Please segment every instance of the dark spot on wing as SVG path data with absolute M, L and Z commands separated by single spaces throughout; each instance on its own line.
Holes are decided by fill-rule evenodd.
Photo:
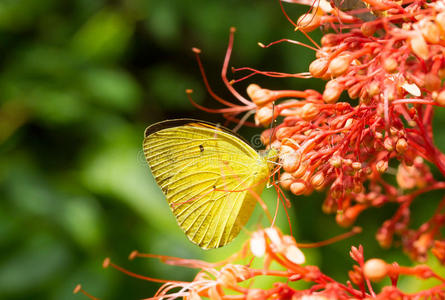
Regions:
M 204 149 L 203 145 L 199 145 L 200 152 L 203 152 L 204 150 Z
M 216 185 L 213 185 L 213 189 L 216 190 Z

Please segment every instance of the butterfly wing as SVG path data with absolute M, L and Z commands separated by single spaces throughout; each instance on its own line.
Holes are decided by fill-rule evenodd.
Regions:
M 227 244 L 236 237 L 251 215 L 256 202 L 250 191 L 261 194 L 268 177 L 269 172 L 266 161 L 259 156 L 248 144 L 227 130 L 212 124 L 199 121 L 184 119 L 186 120 L 171 120 L 155 124 L 147 128 L 143 146 L 146 159 L 158 184 L 161 188 L 179 225 L 192 242 L 206 249 L 219 247 Z

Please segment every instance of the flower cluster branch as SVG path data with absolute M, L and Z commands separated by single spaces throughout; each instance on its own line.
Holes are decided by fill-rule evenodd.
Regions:
M 305 34 L 319 27 L 332 30 L 322 37 L 320 46 L 314 41 L 308 48 L 314 49 L 316 58 L 309 66 L 308 72 L 297 74 L 261 71 L 250 68 L 232 69 L 236 72 L 250 72 L 247 76 L 237 80 L 228 81 L 226 73 L 233 45 L 234 28 L 232 29 L 222 74 L 225 84 L 241 104 L 230 104 L 212 93 L 215 99 L 228 107 L 211 110 L 195 105 L 212 113 L 223 113 L 228 120 L 244 123 L 249 115 L 254 114 L 256 125 L 267 127 L 280 115 L 284 120 L 274 128 L 263 130 L 262 143 L 278 150 L 282 169 L 279 181 L 282 187 L 297 195 L 307 195 L 316 190 L 327 190 L 327 196 L 322 206 L 323 212 L 336 214 L 336 222 L 342 226 L 351 226 L 363 211 L 371 207 L 380 207 L 390 202 L 399 204 L 399 208 L 392 218 L 384 222 L 376 236 L 382 247 L 390 247 L 395 236 L 400 237 L 405 251 L 414 259 L 424 261 L 428 249 L 444 241 L 440 231 L 444 222 L 444 211 L 441 203 L 432 217 L 416 230 L 410 229 L 411 203 L 421 195 L 432 191 L 445 189 L 445 155 L 435 146 L 432 122 L 435 109 L 445 108 L 445 91 L 442 82 L 445 77 L 445 5 L 443 1 L 349 1 L 349 3 L 364 4 L 355 9 L 344 10 L 323 0 L 312 2 L 296 0 L 288 2 L 310 5 L 312 10 L 291 24 Z M 275 77 L 321 78 L 327 80 L 322 93 L 312 90 L 270 90 L 253 83 L 247 87 L 247 99 L 234 90 L 233 84 L 257 74 Z M 302 46 L 301 42 L 284 39 L 262 47 L 269 47 L 278 43 L 289 42 Z M 439 179 L 432 176 L 431 164 L 440 172 Z M 210 90 L 198 53 L 195 51 L 207 86 Z

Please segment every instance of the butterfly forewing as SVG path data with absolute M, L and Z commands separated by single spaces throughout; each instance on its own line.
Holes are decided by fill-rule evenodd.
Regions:
M 268 172 L 267 163 L 246 143 L 227 131 L 212 125 L 194 121 L 176 126 L 163 128 L 154 131 L 147 129 L 143 147 L 147 161 L 158 184 L 166 196 L 168 203 L 180 226 L 190 240 L 203 248 L 213 248 L 222 246 L 230 242 L 239 232 L 246 223 L 252 212 L 256 202 L 251 191 L 260 194 L 267 180 Z

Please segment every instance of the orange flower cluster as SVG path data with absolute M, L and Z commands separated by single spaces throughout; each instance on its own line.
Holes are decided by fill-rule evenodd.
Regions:
M 222 75 L 226 86 L 242 104 L 238 105 L 226 101 L 213 94 L 205 78 L 205 82 L 214 99 L 229 107 L 221 109 L 206 109 L 194 103 L 189 91 L 190 100 L 198 107 L 212 113 L 222 113 L 229 120 L 243 124 L 249 113 L 255 113 L 255 124 L 267 127 L 279 116 L 284 117 L 282 122 L 274 128 L 266 129 L 262 135 L 262 143 L 278 150 L 282 170 L 279 181 L 281 186 L 296 195 L 307 195 L 316 190 L 328 190 L 322 211 L 336 214 L 336 221 L 342 226 L 352 226 L 361 212 L 370 207 L 379 207 L 388 202 L 396 202 L 401 206 L 392 219 L 385 222 L 377 234 L 377 239 L 384 248 L 392 244 L 394 234 L 400 236 L 405 249 L 414 259 L 423 260 L 427 250 L 433 246 L 435 240 L 442 240 L 440 229 L 444 223 L 441 203 L 435 215 L 415 232 L 409 229 L 410 205 L 415 198 L 424 193 L 445 187 L 445 182 L 436 180 L 426 162 L 432 163 L 445 177 L 445 155 L 434 145 L 432 125 L 434 109 L 445 107 L 445 89 L 442 84 L 445 74 L 445 6 L 442 1 L 355 1 L 359 9 L 342 10 L 323 0 L 310 12 L 302 16 L 294 26 L 304 33 L 321 26 L 334 29 L 335 33 L 324 34 L 320 45 L 306 46 L 315 50 L 316 58 L 310 65 L 308 73 L 298 74 L 259 71 L 249 68 L 234 69 L 234 71 L 250 71 L 250 74 L 236 81 L 228 81 L 226 74 L 233 43 L 232 29 Z M 255 74 L 277 77 L 321 78 L 327 80 L 323 93 L 312 90 L 271 90 L 252 83 L 247 88 L 248 100 L 236 92 L 232 85 Z M 288 0 L 287 2 L 313 5 L 312 1 L 300 0 Z M 288 40 L 280 40 L 264 47 L 281 42 L 302 43 Z M 396 184 L 390 184 L 390 176 L 395 174 Z M 195 50 L 204 79 L 205 75 L 197 52 Z M 244 117 L 237 119 L 238 114 L 248 112 Z M 342 100 L 346 91 L 349 99 Z
M 389 264 L 380 259 L 373 258 L 365 261 L 362 247 L 352 247 L 350 254 L 351 258 L 357 263 L 349 273 L 350 280 L 345 285 L 339 282 L 321 272 L 318 267 L 304 264 L 305 258 L 292 236 L 282 234 L 275 226 L 254 232 L 238 253 L 224 261 L 216 263 L 210 263 L 198 260 L 145 254 L 135 251 L 130 254 L 130 259 L 145 257 L 161 259 L 166 264 L 200 269 L 192 282 L 174 281 L 162 281 L 132 273 L 113 263 L 107 258 L 104 262 L 104 267 L 112 267 L 131 276 L 150 281 L 165 282 L 154 296 L 148 299 L 171 299 L 182 298 L 192 300 L 196 300 L 202 297 L 221 300 L 225 299 L 229 300 L 246 299 L 253 300 L 270 299 L 317 300 L 340 299 L 421 299 L 430 298 L 443 299 L 445 295 L 445 280 L 425 265 L 420 265 L 413 267 L 403 267 L 395 263 Z M 423 280 L 432 278 L 437 280 L 437 285 L 425 290 L 412 294 L 405 293 L 397 287 L 399 276 L 412 276 Z M 252 287 L 257 277 L 271 277 L 276 280 L 271 288 L 256 288 Z M 375 292 L 371 282 L 377 282 L 386 277 L 391 278 L 391 284 L 385 287 L 379 292 Z M 303 281 L 310 283 L 308 288 L 298 290 L 292 287 L 294 282 Z M 79 284 L 75 289 L 75 293 L 81 292 L 92 299 L 98 299 L 84 291 Z M 262 268 L 253 268 L 251 264 L 259 260 Z M 287 282 L 280 282 L 277 278 L 286 278 Z

